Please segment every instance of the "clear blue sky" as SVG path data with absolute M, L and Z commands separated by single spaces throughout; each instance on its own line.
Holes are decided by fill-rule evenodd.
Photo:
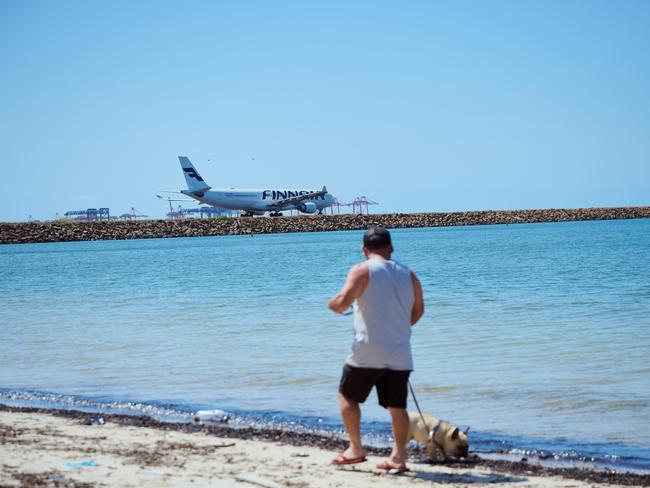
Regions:
M 0 220 L 47 219 L 71 209 L 108 206 L 115 215 L 134 207 L 153 217 L 163 217 L 167 207 L 154 196 L 158 190 L 185 188 L 176 155 L 188 155 L 212 187 L 327 187 L 344 202 L 362 194 L 381 203 L 376 212 L 650 205 L 650 1 L 514 1 L 296 2 L 35 1 L 1 0 L 0 5 L 0 139 L 1 149 Z

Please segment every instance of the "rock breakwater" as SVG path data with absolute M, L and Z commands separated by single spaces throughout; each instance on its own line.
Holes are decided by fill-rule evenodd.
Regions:
M 523 210 L 380 214 L 360 215 L 345 214 L 341 215 L 302 216 L 266 218 L 262 217 L 167 220 L 76 222 L 70 221 L 54 221 L 38 223 L 0 223 L 0 244 L 73 241 L 142 239 L 151 238 L 214 236 L 279 233 L 333 231 L 366 229 L 369 225 L 381 225 L 387 228 L 410 228 L 479 225 L 531 223 L 650 218 L 650 206 L 634 207 Z

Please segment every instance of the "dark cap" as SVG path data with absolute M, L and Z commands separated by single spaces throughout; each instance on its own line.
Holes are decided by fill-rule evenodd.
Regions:
M 363 240 L 363 244 L 366 249 L 372 250 L 376 250 L 384 248 L 391 245 L 391 239 L 389 231 L 384 228 L 380 226 L 372 226 L 365 232 Z

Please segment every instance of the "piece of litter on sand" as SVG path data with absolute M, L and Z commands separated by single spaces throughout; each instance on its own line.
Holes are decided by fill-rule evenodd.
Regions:
M 295 453 L 291 454 L 291 457 L 309 457 L 310 455 L 306 453 Z
M 95 462 L 91 460 L 86 460 L 88 461 L 78 462 L 74 462 L 66 463 L 66 466 L 72 468 L 96 467 L 99 465 Z
M 198 424 L 199 423 L 227 423 L 230 419 L 230 415 L 224 411 L 219 409 L 213 410 L 200 410 L 195 413 L 194 422 Z
M 51 479 L 56 484 L 54 485 L 58 487 L 61 486 L 66 487 L 70 487 L 74 488 L 75 484 L 74 480 L 65 477 L 59 474 L 54 474 Z
M 102 417 L 98 417 L 96 418 L 87 418 L 82 421 L 82 424 L 87 425 L 104 425 L 106 420 Z
M 238 481 L 245 482 L 266 488 L 286 488 L 285 486 L 268 479 L 252 473 L 246 474 L 237 476 L 234 478 Z

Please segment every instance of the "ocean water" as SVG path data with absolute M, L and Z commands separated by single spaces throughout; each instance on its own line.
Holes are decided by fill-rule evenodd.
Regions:
M 10 245 L 0 246 L 0 403 L 151 414 L 160 418 L 190 421 L 197 409 L 221 409 L 232 414 L 234 425 L 279 426 L 340 434 L 336 395 L 340 371 L 352 337 L 351 318 L 330 313 L 325 304 L 344 282 L 348 267 L 361 259 L 361 232 L 346 232 Z M 411 379 L 423 411 L 471 429 L 472 451 L 650 472 L 650 220 L 635 220 L 394 230 L 395 259 L 412 266 L 422 281 L 427 309 L 412 338 L 416 368 Z M 370 443 L 388 443 L 390 432 L 387 414 L 376 405 L 373 393 L 363 409 L 364 429 Z

